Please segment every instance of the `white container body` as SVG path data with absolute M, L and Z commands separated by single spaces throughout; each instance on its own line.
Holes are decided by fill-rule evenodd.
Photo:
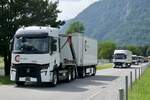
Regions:
M 84 66 L 97 65 L 97 41 L 93 39 L 83 36 L 82 34 L 77 33 L 72 35 L 71 34 L 72 40 L 72 42 L 76 57 L 77 62 L 77 66 Z M 64 59 L 66 59 L 70 61 L 74 60 L 73 59 L 70 48 L 68 41 L 65 45 L 65 41 L 66 42 L 68 37 L 66 36 L 61 36 L 60 39 L 61 43 L 60 41 L 61 52 L 60 55 L 61 55 L 60 59 L 61 57 L 61 62 L 64 63 Z M 63 44 L 64 46 L 62 49 Z

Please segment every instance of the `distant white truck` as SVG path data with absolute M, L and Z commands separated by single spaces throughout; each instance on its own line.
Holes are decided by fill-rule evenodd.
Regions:
M 138 65 L 139 64 L 138 60 L 139 61 L 138 59 L 140 58 L 136 55 L 132 55 L 132 64 L 134 64 Z
M 140 63 L 144 63 L 144 57 L 142 56 L 138 56 L 138 62 Z
M 132 52 L 128 50 L 115 50 L 114 53 L 113 58 L 114 68 L 119 67 L 130 67 L 132 63 Z
M 92 75 L 94 76 L 96 72 L 97 58 L 97 41 L 93 39 L 86 37 L 82 34 L 76 33 L 78 34 L 70 35 L 59 35 L 58 29 L 53 28 L 49 27 L 31 26 L 29 27 L 23 27 L 17 30 L 12 42 L 12 48 L 11 69 L 11 80 L 16 82 L 17 85 L 24 85 L 26 81 L 27 82 L 46 82 L 51 83 L 52 86 L 56 86 L 56 85 L 60 80 L 64 80 L 68 81 L 68 82 L 77 78 L 78 77 L 84 78 L 86 74 Z

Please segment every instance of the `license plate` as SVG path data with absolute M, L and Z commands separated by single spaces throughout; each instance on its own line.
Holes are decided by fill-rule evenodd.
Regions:
M 31 78 L 30 77 L 26 77 L 25 81 L 27 82 L 31 81 Z

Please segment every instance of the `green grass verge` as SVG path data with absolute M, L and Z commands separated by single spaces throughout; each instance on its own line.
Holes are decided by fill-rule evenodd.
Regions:
M 141 79 L 135 82 L 134 82 L 132 91 L 130 88 L 129 93 L 129 100 L 150 100 L 150 66 L 148 69 L 147 67 L 147 71 L 146 69 L 144 73 L 141 78 Z
M 0 85 L 4 85 L 13 84 L 14 82 L 10 80 L 10 77 L 6 76 L 0 76 Z
M 0 57 L 0 69 L 3 69 L 4 68 L 4 64 L 3 57 Z
M 97 70 L 99 70 L 111 68 L 113 67 L 113 64 L 111 63 L 107 63 L 109 64 L 104 64 L 96 67 Z

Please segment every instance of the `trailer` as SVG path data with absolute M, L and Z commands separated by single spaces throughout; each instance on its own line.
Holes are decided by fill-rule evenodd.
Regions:
M 98 61 L 97 60 L 97 41 L 93 39 L 83 36 L 84 35 L 79 33 L 75 33 L 72 35 L 61 35 L 61 40 L 60 38 L 61 43 L 60 43 L 62 48 L 60 49 L 61 51 L 60 56 L 61 54 L 61 63 L 64 65 L 72 64 L 75 63 L 77 67 L 78 72 L 78 76 L 81 77 L 85 77 L 85 74 L 88 74 L 95 75 L 96 71 L 96 66 Z M 72 45 L 71 43 L 72 40 Z
M 132 61 L 132 52 L 128 50 L 115 50 L 114 53 L 113 58 L 114 68 L 119 67 L 131 67 Z
M 92 75 L 94 76 L 96 72 L 97 58 L 97 41 L 93 39 L 86 37 L 82 34 L 78 33 L 71 35 L 60 35 L 58 29 L 53 28 L 49 27 L 35 26 L 30 26 L 28 27 L 23 27 L 17 30 L 12 42 L 12 48 L 11 67 L 10 71 L 11 77 L 9 78 L 13 81 L 15 81 L 18 86 L 23 85 L 27 82 L 48 83 L 52 84 L 50 85 L 52 86 L 56 86 L 59 81 L 64 81 L 69 82 L 76 79 L 77 78 L 83 78 L 87 75 Z

